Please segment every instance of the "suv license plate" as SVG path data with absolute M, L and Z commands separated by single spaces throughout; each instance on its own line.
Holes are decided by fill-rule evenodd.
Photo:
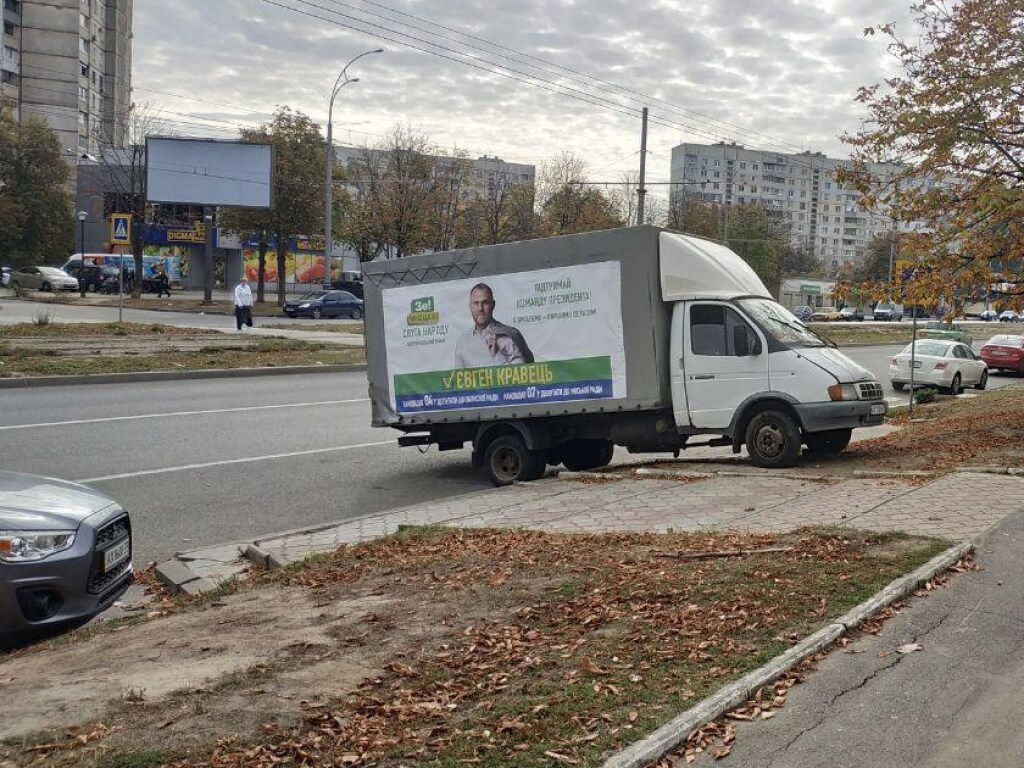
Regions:
M 879 403 L 875 404 L 872 404 L 870 408 L 870 414 L 874 416 L 875 415 L 884 415 L 886 412 L 886 405 L 883 403 Z
M 104 551 L 104 573 L 109 572 L 123 562 L 129 557 L 131 548 L 130 539 L 126 539 Z

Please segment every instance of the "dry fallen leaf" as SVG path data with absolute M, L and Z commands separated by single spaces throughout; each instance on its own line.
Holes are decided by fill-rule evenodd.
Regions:
M 910 643 L 902 646 L 897 649 L 898 652 L 905 655 L 914 652 L 923 650 L 923 646 L 919 643 Z

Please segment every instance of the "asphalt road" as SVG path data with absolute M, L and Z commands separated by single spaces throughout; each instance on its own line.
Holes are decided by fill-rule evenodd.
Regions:
M 365 373 L 355 373 L 43 388 L 0 392 L 0 468 L 85 481 L 120 500 L 132 512 L 136 534 L 136 561 L 141 563 L 204 545 L 237 541 L 259 535 L 334 521 L 422 501 L 437 499 L 489 487 L 486 478 L 471 469 L 467 452 L 419 454 L 415 449 L 398 449 L 393 431 L 370 428 Z

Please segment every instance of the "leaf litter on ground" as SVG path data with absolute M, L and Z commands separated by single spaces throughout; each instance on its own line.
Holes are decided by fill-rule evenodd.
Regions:
M 599 765 L 609 755 L 650 732 L 722 685 L 770 659 L 945 547 L 934 539 L 831 529 L 805 529 L 791 534 L 709 533 L 569 535 L 530 531 L 446 529 L 415 528 L 272 573 L 253 576 L 243 590 L 272 586 L 313 591 L 318 604 L 328 605 L 357 594 L 380 596 L 380 607 L 359 618 L 360 633 L 339 630 L 337 648 L 367 647 L 383 656 L 378 670 L 346 693 L 305 703 L 280 701 L 281 716 L 249 733 L 226 733 L 205 747 L 167 756 L 166 765 L 262 768 L 279 765 L 410 766 L 467 764 L 485 766 Z M 769 719 L 795 680 L 787 675 L 719 725 L 711 724 L 695 737 L 719 758 L 729 753 L 731 720 Z M 158 712 L 148 727 L 130 727 L 131 747 L 160 747 L 169 716 Z M 64 749 L 21 756 L 18 765 L 89 765 Z M 116 735 L 92 750 L 110 760 L 130 747 Z M 395 627 L 422 626 L 424 630 L 403 645 L 388 644 Z M 658 558 L 665 551 L 695 554 L 744 552 L 738 557 Z

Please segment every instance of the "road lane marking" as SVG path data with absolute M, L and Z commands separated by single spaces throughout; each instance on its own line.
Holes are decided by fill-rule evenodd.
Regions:
M 293 452 L 250 457 L 153 469 L 80 479 L 73 481 L 80 483 L 90 483 L 193 470 L 262 461 L 266 461 L 350 450 L 388 445 L 396 445 L 394 440 L 339 446 Z
M 369 398 L 352 399 L 323 401 L 255 406 L 189 411 L 170 412 L 84 419 L 0 426 L 0 431 L 18 430 L 99 423 L 172 417 L 216 414 L 290 408 L 310 407 L 326 405 L 347 404 L 369 402 Z

